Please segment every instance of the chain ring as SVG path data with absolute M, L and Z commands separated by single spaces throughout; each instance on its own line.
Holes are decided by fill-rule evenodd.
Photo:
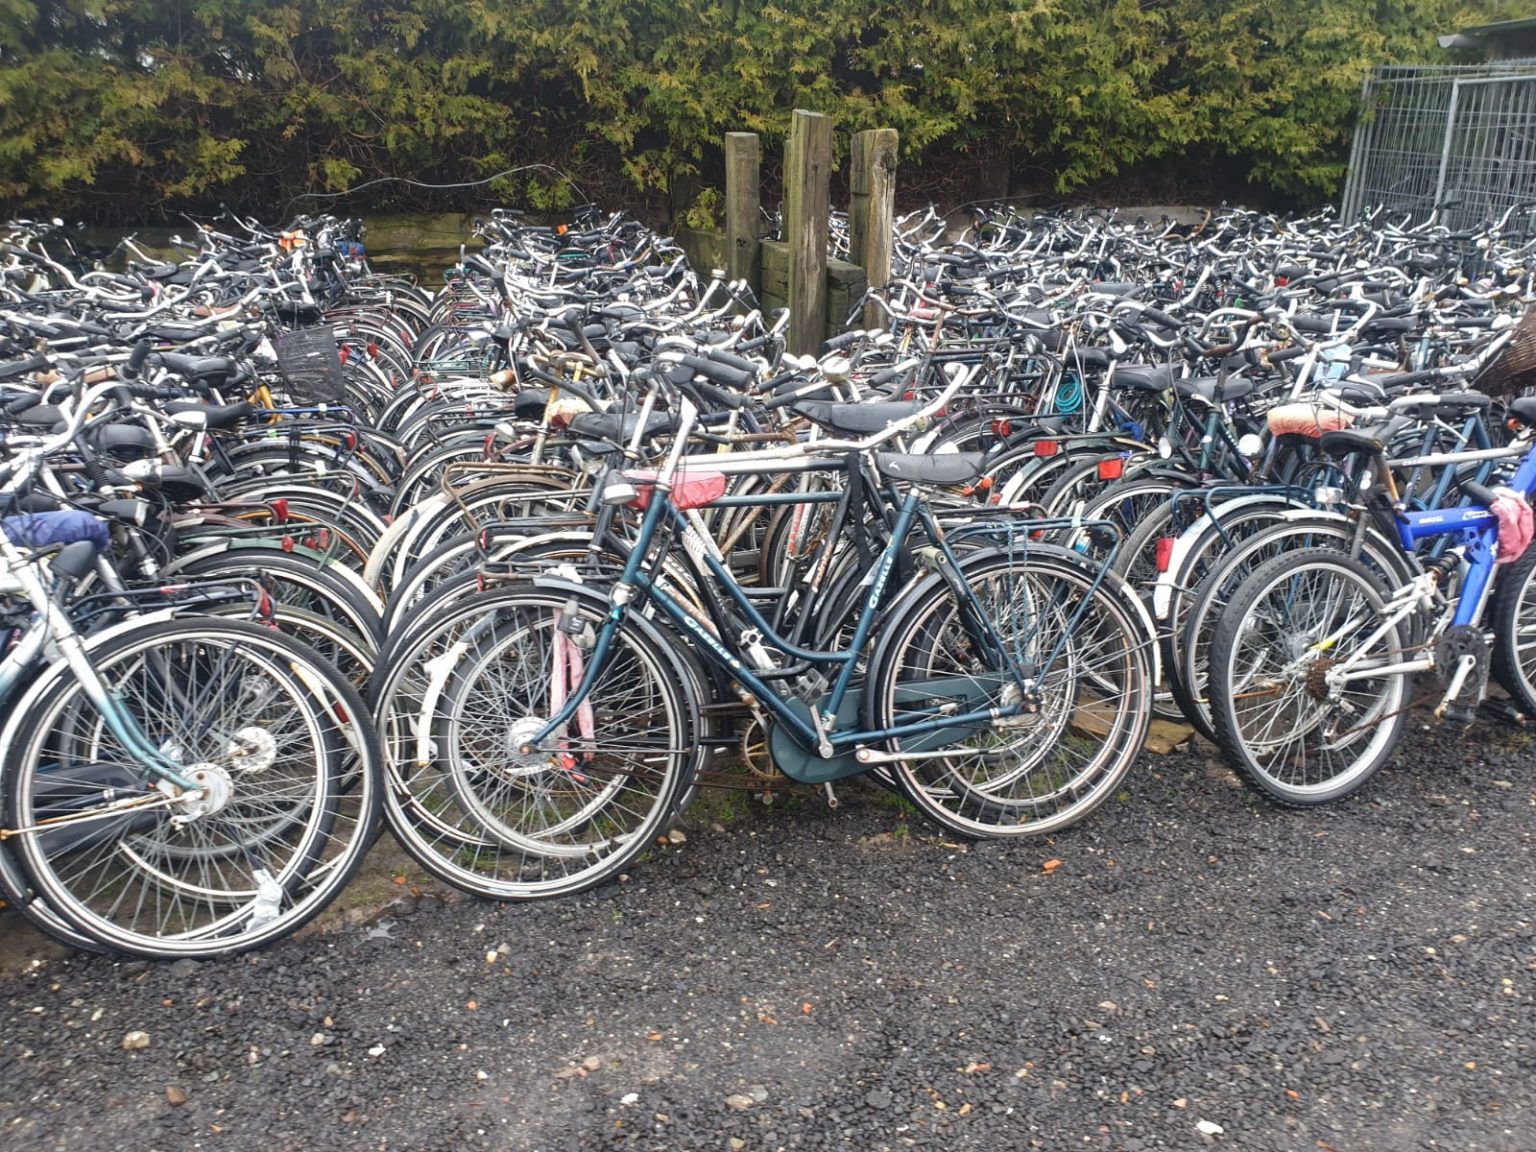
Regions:
M 1446 629 L 1434 642 L 1435 672 L 1442 682 L 1449 683 L 1464 656 L 1472 656 L 1475 662 L 1473 670 L 1467 680 L 1468 684 L 1486 684 L 1490 663 L 1489 645 L 1481 631 L 1471 625 L 1455 625 Z

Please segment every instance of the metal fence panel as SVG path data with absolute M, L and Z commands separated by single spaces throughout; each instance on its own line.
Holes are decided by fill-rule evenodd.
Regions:
M 1341 210 L 1346 220 L 1380 207 L 1426 215 L 1440 205 L 1442 222 L 1454 229 L 1474 228 L 1517 204 L 1536 202 L 1536 58 L 1472 66 L 1382 67 L 1364 82 L 1361 122 L 1357 128 Z M 1511 231 L 1536 226 L 1529 214 L 1510 221 Z

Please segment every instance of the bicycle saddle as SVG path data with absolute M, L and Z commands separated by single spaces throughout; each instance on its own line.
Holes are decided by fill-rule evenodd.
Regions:
M 1331 456 L 1343 456 L 1358 453 L 1374 456 L 1384 453 L 1384 442 L 1370 432 L 1352 429 L 1325 431 L 1319 439 L 1319 448 L 1325 454 Z
M 853 435 L 866 435 L 884 431 L 890 424 L 913 415 L 926 407 L 926 401 L 896 401 L 861 404 L 850 404 L 813 401 L 797 404 L 794 409 L 797 413 L 830 430 Z
M 168 401 L 164 406 L 163 410 L 170 415 L 186 412 L 201 412 L 205 414 L 206 427 L 214 429 L 227 429 L 235 426 L 256 412 L 256 407 L 248 402 L 241 402 L 224 405 L 213 405 L 191 400 Z
M 639 413 L 583 412 L 572 417 L 569 423 L 570 432 L 578 438 L 596 440 L 615 440 L 627 443 L 633 436 L 639 424 Z M 671 414 L 663 412 L 652 412 L 646 420 L 644 437 L 650 438 L 673 431 L 676 426 L 676 420 Z
M 1202 377 L 1185 379 L 1177 381 L 1176 390 L 1181 397 L 1188 399 L 1199 399 L 1209 404 L 1217 403 L 1216 390 L 1219 383 L 1221 387 L 1221 402 L 1229 402 L 1248 396 L 1254 389 L 1254 383 L 1251 379 L 1230 377 L 1224 382 L 1214 377 Z
M 1153 393 L 1161 393 L 1174 385 L 1173 369 L 1171 365 L 1153 366 L 1145 365 L 1119 366 L 1113 378 L 1113 385 L 1120 388 Z
M 1511 401 L 1508 406 L 1508 415 L 1529 427 L 1536 427 L 1536 397 L 1521 397 Z

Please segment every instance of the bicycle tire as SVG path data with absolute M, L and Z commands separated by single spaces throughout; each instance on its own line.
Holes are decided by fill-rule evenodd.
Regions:
M 1022 665 L 1041 664 L 1032 679 L 1038 698 L 1036 710 L 1005 722 L 981 725 L 942 744 L 944 737 L 910 738 L 906 748 L 926 756 L 890 764 L 893 776 L 917 808 L 948 830 L 970 838 L 1049 834 L 1082 820 L 1114 792 L 1141 748 L 1151 718 L 1153 637 L 1131 604 L 1129 590 L 1090 565 L 1037 546 L 1024 557 L 990 552 L 966 559 L 963 575 L 1003 644 Z M 989 655 L 976 641 L 968 607 L 941 581 L 921 584 L 889 627 L 871 665 L 871 726 L 887 728 L 932 707 L 924 698 L 928 684 L 960 678 L 984 685 L 988 708 L 997 706 L 1002 678 L 988 669 Z M 931 755 L 951 745 L 963 750 L 950 757 Z M 901 738 L 887 741 L 888 752 L 904 751 Z M 998 691 L 985 684 L 988 676 L 998 679 Z M 964 710 L 980 707 L 971 699 Z
M 341 675 L 305 646 L 268 628 L 216 617 L 185 617 L 146 624 L 94 647 L 91 663 L 152 744 L 204 785 L 205 801 L 159 800 L 153 787 L 139 786 L 153 806 L 123 816 L 99 777 L 147 779 L 89 701 L 83 684 L 70 673 L 54 677 L 15 729 L 5 799 L 18 860 L 32 889 L 67 926 L 114 951 L 140 956 L 206 958 L 249 950 L 292 933 L 324 909 L 354 874 L 379 828 L 379 767 L 373 730 L 361 700 Z M 86 822 L 44 826 L 39 821 L 64 813 Z
M 1380 618 L 1389 586 L 1376 571 L 1341 552 L 1313 549 L 1281 555 L 1256 569 L 1234 592 L 1212 639 L 1210 666 L 1211 717 L 1218 742 L 1229 761 L 1263 794 L 1285 806 L 1308 807 L 1341 800 L 1362 788 L 1392 755 L 1406 720 L 1407 678 L 1401 674 L 1351 681 L 1347 688 L 1337 688 L 1323 679 L 1330 668 L 1362 656 L 1389 665 L 1402 659 L 1403 626 Z
M 515 744 L 550 713 L 550 656 L 557 616 L 581 627 L 601 628 L 608 601 L 576 585 L 557 589 L 518 585 L 453 602 L 407 651 L 395 651 L 393 666 L 375 688 L 375 701 L 390 778 L 384 812 L 398 840 L 424 868 L 467 892 L 499 900 L 523 900 L 572 894 L 593 887 L 621 871 L 667 827 L 707 750 L 699 746 L 700 720 L 695 683 L 659 632 L 639 618 L 626 618 L 615 635 L 615 650 L 593 689 L 593 733 L 575 740 L 572 764 L 559 755 L 523 756 Z M 452 668 L 430 664 L 448 654 Z

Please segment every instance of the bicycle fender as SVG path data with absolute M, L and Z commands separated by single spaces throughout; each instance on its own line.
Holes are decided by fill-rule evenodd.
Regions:
M 1268 503 L 1275 505 L 1277 518 L 1288 512 L 1318 512 L 1309 506 L 1278 494 L 1254 494 L 1222 502 L 1217 508 L 1198 517 L 1176 537 L 1166 571 L 1160 572 L 1153 590 L 1153 611 L 1157 619 L 1165 619 L 1170 611 L 1173 596 L 1181 584 L 1184 565 L 1192 548 L 1215 521 L 1225 514 Z M 1338 516 L 1332 513 L 1317 513 L 1321 515 Z
M 0 729 L 0 758 L 8 758 L 14 739 L 16 727 L 31 715 L 37 702 L 45 692 L 66 676 L 73 674 L 67 661 L 59 657 L 51 642 L 45 652 L 52 650 L 54 656 L 39 672 L 36 679 L 9 707 L 8 715 Z M 89 654 L 120 636 L 177 617 L 179 611 L 172 606 L 128 618 L 81 638 L 85 651 Z
M 256 555 L 278 552 L 301 556 L 316 561 L 321 570 L 339 579 L 353 589 L 382 617 L 385 602 L 356 572 L 342 564 L 326 562 L 327 557 L 300 544 L 286 550 L 277 544 L 260 541 L 231 539 L 216 542 L 192 552 L 177 556 L 161 570 L 161 577 L 173 575 L 186 565 L 204 557 L 232 552 L 249 553 Z

